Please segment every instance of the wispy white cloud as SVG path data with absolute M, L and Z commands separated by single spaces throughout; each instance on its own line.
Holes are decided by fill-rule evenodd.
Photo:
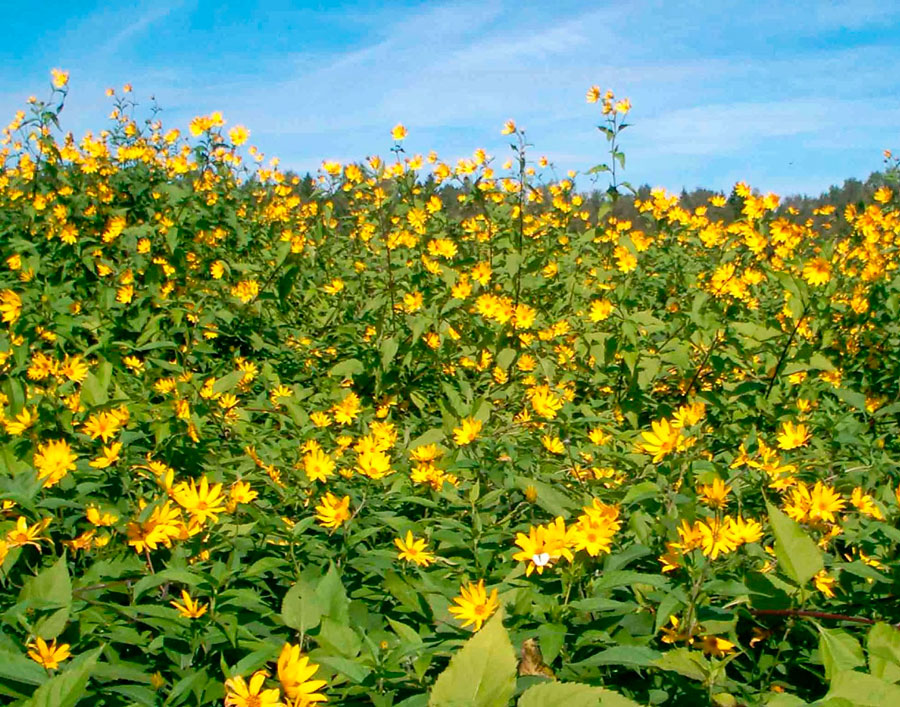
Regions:
M 74 131 L 98 127 L 109 107 L 102 95 L 104 87 L 132 80 L 138 96 L 156 95 L 167 123 L 183 124 L 196 114 L 222 109 L 229 121 L 245 123 L 264 152 L 281 155 L 283 165 L 310 170 L 324 158 L 358 158 L 389 145 L 388 130 L 398 120 L 410 126 L 409 150 L 422 151 L 435 147 L 447 158 L 468 153 L 477 145 L 503 156 L 508 149 L 498 130 L 508 117 L 527 127 L 536 152 L 552 154 L 561 169 L 583 168 L 597 162 L 605 144 L 596 131 L 597 111 L 584 103 L 584 90 L 594 82 L 633 98 L 635 126 L 624 135 L 630 179 L 672 185 L 720 182 L 747 168 L 758 178 L 803 189 L 819 184 L 831 170 L 834 179 L 880 166 L 869 154 L 900 140 L 896 127 L 900 76 L 885 69 L 900 60 L 900 47 L 887 41 L 884 28 L 900 23 L 900 5 L 869 0 L 831 4 L 808 0 L 789 4 L 764 0 L 751 7 L 691 0 L 676 4 L 647 0 L 601 7 L 563 1 L 550 5 L 444 1 L 401 11 L 389 4 L 354 13 L 332 4 L 324 14 L 325 31 L 335 31 L 335 41 L 307 47 L 300 41 L 283 50 L 248 54 L 235 34 L 247 24 L 227 21 L 216 28 L 221 54 L 214 63 L 191 62 L 184 46 L 148 43 L 148 37 L 185 37 L 176 31 L 209 16 L 202 0 L 143 6 L 143 10 L 106 9 L 72 24 L 44 63 L 73 69 L 73 87 L 65 118 Z M 36 87 L 34 76 L 0 77 L 0 109 L 11 114 Z M 783 174 L 759 161 L 774 144 L 779 162 L 795 166 Z M 283 17 L 296 23 L 323 15 L 291 8 Z M 817 156 L 843 148 L 848 159 L 824 164 Z M 195 54 L 208 58 L 208 47 L 196 46 Z

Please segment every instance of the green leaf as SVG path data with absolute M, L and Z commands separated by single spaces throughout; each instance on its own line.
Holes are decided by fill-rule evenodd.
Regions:
M 508 635 L 502 623 L 503 611 L 499 610 L 452 658 L 447 668 L 438 676 L 429 700 L 429 707 L 507 707 L 515 692 L 517 659 Z
M 584 660 L 574 664 L 580 667 L 586 667 L 604 665 L 623 665 L 643 667 L 653 666 L 664 655 L 659 652 L 646 646 L 632 645 L 616 645 L 593 655 Z
M 868 633 L 866 646 L 868 655 L 869 671 L 873 676 L 884 679 L 892 683 L 900 681 L 900 631 L 888 624 L 879 622 L 873 626 Z
M 394 337 L 384 340 L 381 346 L 381 363 L 383 369 L 387 370 L 394 358 L 399 347 L 398 340 Z
M 24 704 L 28 707 L 73 707 L 84 695 L 86 685 L 103 648 L 98 648 L 90 653 L 77 657 L 68 668 L 39 687 L 35 692 L 30 700 Z
M 532 686 L 524 692 L 517 703 L 517 707 L 639 707 L 637 703 L 615 692 L 599 687 L 576 683 L 547 682 L 542 684 Z
M 832 678 L 829 691 L 824 700 L 835 699 L 844 699 L 856 707 L 883 707 L 900 704 L 900 687 L 893 685 L 873 676 L 860 672 L 851 670 L 837 671 Z
M 694 680 L 705 681 L 710 673 L 710 664 L 700 653 L 681 647 L 665 652 L 654 664 L 660 669 L 674 672 Z
M 865 664 L 865 660 L 862 648 L 859 643 L 852 635 L 841 629 L 828 629 L 818 626 L 820 634 L 819 648 L 820 656 L 824 666 L 826 678 L 830 680 L 837 672 L 854 669 Z
M 245 372 L 241 370 L 237 370 L 230 373 L 215 381 L 212 387 L 213 393 L 218 394 L 228 392 L 241 382 L 245 376 Z
M 22 654 L 0 648 L 0 679 L 20 682 L 33 685 L 39 685 L 47 680 L 47 673 L 34 661 Z
M 775 548 L 778 564 L 785 574 L 801 586 L 805 585 L 809 580 L 824 568 L 824 564 L 821 551 L 814 541 L 807 535 L 799 525 L 770 503 L 766 503 L 776 543 Z
M 287 593 L 282 603 L 281 615 L 285 625 L 298 631 L 304 633 L 319 625 L 326 608 L 319 597 L 314 586 L 300 579 Z
M 328 616 L 338 622 L 345 625 L 349 624 L 349 600 L 339 574 L 333 562 L 327 572 L 318 583 L 316 591 L 324 615 Z
M 365 369 L 362 363 L 357 359 L 353 358 L 339 362 L 332 367 L 329 372 L 329 376 L 333 377 L 348 378 L 363 373 Z
M 524 476 L 518 476 L 515 480 L 518 488 L 524 492 L 529 486 L 533 486 L 537 493 L 536 504 L 553 516 L 569 517 L 570 511 L 575 505 L 567 496 L 549 484 Z
M 45 606 L 51 606 L 55 608 L 69 607 L 72 600 L 72 587 L 67 565 L 65 552 L 54 564 L 25 581 L 19 596 L 19 601 L 28 600 L 37 602 Z
M 85 379 L 81 391 L 81 398 L 88 406 L 97 406 L 105 404 L 109 400 L 108 395 L 108 390 L 111 378 L 113 368 L 111 363 L 107 361 L 103 361 L 96 367 L 95 371 L 90 372 Z

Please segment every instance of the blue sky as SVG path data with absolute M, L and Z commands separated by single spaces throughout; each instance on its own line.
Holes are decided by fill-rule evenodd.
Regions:
M 72 86 L 62 125 L 77 134 L 102 127 L 110 106 L 104 88 L 131 82 L 139 99 L 157 97 L 166 126 L 185 127 L 191 116 L 221 109 L 229 124 L 242 123 L 252 130 L 251 142 L 292 169 L 315 170 L 323 158 L 347 161 L 390 150 L 390 128 L 400 120 L 411 130 L 405 145 L 412 152 L 435 148 L 446 161 L 468 155 L 478 146 L 505 160 L 510 148 L 498 131 L 509 117 L 526 128 L 535 156 L 546 155 L 561 169 L 585 169 L 601 160 L 605 141 L 597 129 L 599 109 L 584 102 L 585 90 L 593 83 L 633 99 L 632 127 L 623 134 L 627 180 L 675 189 L 703 186 L 725 190 L 742 178 L 763 191 L 815 193 L 848 177 L 864 178 L 882 166 L 881 150 L 900 147 L 900 3 L 866 0 L 851 2 L 597 2 L 236 2 L 170 1 L 101 3 L 80 2 L 4 3 L 5 39 L 0 48 L 0 119 L 10 118 L 30 94 L 45 95 L 51 67 L 69 69 Z

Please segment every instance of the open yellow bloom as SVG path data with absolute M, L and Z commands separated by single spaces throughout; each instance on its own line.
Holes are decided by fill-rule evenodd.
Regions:
M 28 643 L 28 654 L 30 658 L 46 669 L 50 670 L 58 668 L 61 662 L 71 657 L 70 648 L 70 644 L 65 644 L 57 645 L 56 638 L 48 645 L 41 637 L 37 637 L 34 642 Z
M 398 142 L 403 140 L 408 134 L 408 130 L 402 124 L 398 123 L 399 124 L 395 125 L 391 132 L 392 138 Z
M 399 551 L 398 555 L 399 559 L 414 563 L 425 567 L 434 562 L 434 555 L 426 549 L 427 544 L 425 539 L 415 539 L 411 531 L 407 531 L 405 539 L 395 538 L 394 543 Z
M 226 695 L 225 700 L 225 707 L 282 707 L 279 688 L 263 689 L 264 683 L 269 674 L 264 670 L 259 670 L 253 674 L 248 683 L 241 675 L 225 680 Z
M 315 517 L 323 527 L 334 530 L 338 528 L 346 521 L 350 519 L 351 515 L 349 510 L 350 496 L 344 496 L 341 500 L 329 491 L 322 499 L 319 505 L 315 507 L 316 513 Z
M 807 427 L 802 424 L 795 424 L 787 420 L 782 426 L 781 432 L 778 436 L 778 447 L 783 450 L 791 450 L 806 445 L 810 438 L 810 433 Z
M 482 421 L 471 417 L 462 419 L 460 427 L 453 429 L 455 443 L 460 446 L 464 446 L 469 444 L 477 439 L 482 428 Z
M 193 478 L 190 483 L 182 482 L 173 489 L 173 497 L 176 502 L 189 513 L 198 523 L 202 524 L 209 520 L 216 523 L 219 513 L 225 512 L 224 499 L 222 492 L 222 484 L 218 483 L 210 486 L 208 479 L 204 475 L 199 484 Z
M 474 625 L 474 632 L 480 630 L 484 623 L 499 607 L 498 591 L 496 587 L 489 595 L 485 589 L 483 579 L 476 583 L 469 583 L 465 586 L 460 586 L 460 595 L 454 598 L 455 606 L 449 607 L 449 612 L 462 622 L 463 627 Z

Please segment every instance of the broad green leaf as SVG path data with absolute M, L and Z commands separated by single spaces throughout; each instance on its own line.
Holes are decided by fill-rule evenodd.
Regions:
M 503 611 L 499 609 L 494 616 L 453 656 L 447 668 L 439 675 L 431 693 L 428 707 L 507 707 L 515 692 L 517 659 L 508 635 L 502 623 Z
M 328 616 L 338 622 L 345 625 L 349 623 L 349 601 L 336 566 L 332 563 L 326 573 L 318 583 L 316 590 L 324 615 Z
M 107 403 L 109 399 L 108 394 L 108 390 L 111 378 L 113 368 L 111 363 L 107 361 L 101 361 L 87 376 L 82 385 L 81 394 L 81 398 L 88 406 L 98 406 Z
M 819 572 L 824 569 L 824 565 L 821 551 L 814 541 L 809 537 L 799 525 L 770 503 L 766 503 L 776 543 L 775 549 L 779 567 L 793 580 L 800 586 L 804 585 Z
M 72 587 L 67 565 L 66 555 L 64 553 L 53 565 L 44 569 L 36 575 L 26 580 L 20 593 L 20 601 L 30 600 L 46 606 L 57 608 L 68 607 L 72 600 Z
M 245 372 L 241 370 L 236 370 L 216 380 L 212 387 L 213 393 L 219 394 L 227 392 L 231 390 L 241 382 L 245 376 Z
M 608 689 L 577 683 L 548 682 L 543 684 L 535 685 L 524 692 L 517 703 L 517 707 L 638 707 L 638 703 Z
M 315 587 L 301 579 L 287 592 L 282 603 L 282 619 L 286 625 L 302 633 L 306 632 L 318 626 L 326 609 L 318 595 Z
M 893 683 L 900 681 L 900 631 L 888 624 L 879 622 L 873 626 L 868 633 L 866 645 L 868 656 L 870 674 Z
M 352 357 L 336 364 L 330 369 L 329 374 L 331 377 L 350 378 L 355 375 L 363 373 L 365 369 L 361 361 Z
M 590 656 L 584 660 L 574 664 L 581 667 L 605 665 L 624 665 L 642 667 L 648 667 L 653 665 L 664 655 L 659 652 L 646 646 L 630 645 L 617 645 Z
M 820 634 L 819 649 L 821 659 L 825 669 L 825 675 L 828 680 L 839 671 L 851 670 L 865 664 L 865 660 L 862 648 L 859 643 L 852 635 L 841 629 L 827 629 L 820 626 L 818 628 Z
M 47 680 L 47 674 L 44 669 L 26 655 L 8 650 L 0 647 L 0 679 L 16 681 L 32 685 L 39 685 Z
M 394 358 L 399 347 L 398 340 L 394 337 L 384 340 L 381 346 L 381 363 L 383 369 L 387 370 Z
M 900 705 L 900 686 L 893 685 L 878 678 L 862 672 L 851 670 L 842 670 L 836 672 L 832 677 L 829 691 L 824 700 L 837 699 L 844 699 L 856 707 L 888 707 L 894 705 Z
M 653 663 L 660 669 L 675 672 L 685 677 L 699 681 L 705 681 L 711 672 L 709 663 L 702 654 L 684 647 L 680 647 L 666 652 Z

